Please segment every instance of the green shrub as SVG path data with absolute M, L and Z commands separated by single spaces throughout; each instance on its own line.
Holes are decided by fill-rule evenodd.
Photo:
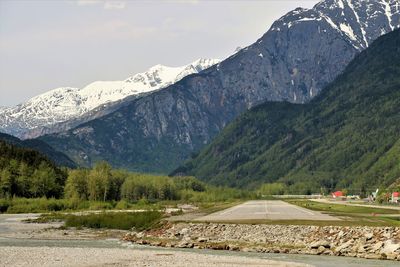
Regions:
M 92 201 L 88 203 L 90 204 L 89 209 L 92 210 L 109 210 L 114 208 L 115 207 L 111 204 L 113 203 L 107 202 Z
M 75 227 L 100 228 L 114 229 L 129 230 L 133 228 L 140 231 L 149 228 L 158 222 L 162 217 L 160 212 L 156 211 L 148 211 L 144 212 L 139 212 L 135 213 L 131 212 L 130 213 L 112 212 L 98 214 L 80 215 L 82 216 L 72 215 L 67 216 L 65 225 L 68 227 Z
M 126 201 L 124 200 L 119 201 L 116 205 L 115 208 L 121 210 L 130 208 L 130 204 Z
M 0 213 L 3 213 L 7 211 L 10 205 L 10 201 L 5 199 L 0 199 Z

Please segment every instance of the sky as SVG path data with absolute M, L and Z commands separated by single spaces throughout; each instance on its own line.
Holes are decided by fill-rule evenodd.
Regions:
M 187 64 L 199 58 L 214 58 L 223 59 L 233 53 L 237 47 L 244 47 L 253 43 L 265 33 L 275 20 L 297 7 L 312 8 L 319 0 L 264 0 L 254 1 L 248 0 L 238 1 L 166 0 L 162 1 L 148 0 L 115 1 L 79 0 L 74 1 L 52 0 L 41 1 L 33 0 L 0 0 L 0 106 L 13 106 L 23 102 L 32 97 L 58 87 L 75 87 L 80 88 L 96 80 L 122 80 L 157 64 L 172 66 L 179 66 Z

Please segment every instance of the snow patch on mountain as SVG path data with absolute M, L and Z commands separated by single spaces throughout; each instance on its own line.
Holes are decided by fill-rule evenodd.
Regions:
M 103 105 L 121 100 L 129 96 L 137 95 L 161 89 L 178 81 L 188 75 L 199 72 L 221 61 L 216 59 L 198 59 L 192 63 L 181 67 L 172 67 L 161 65 L 152 66 L 148 71 L 136 74 L 122 81 L 96 81 L 82 88 L 62 87 L 54 89 L 32 98 L 26 102 L 14 107 L 0 107 L 0 131 L 15 135 L 20 137 L 24 131 L 40 127 L 47 127 L 62 122 L 79 117 Z
M 368 47 L 371 42 L 381 35 L 389 32 L 400 27 L 397 22 L 400 15 L 400 0 L 324 0 L 315 5 L 313 9 L 298 8 L 290 12 L 275 23 L 270 30 L 275 31 L 281 31 L 282 27 L 290 28 L 301 23 L 311 23 L 323 20 L 333 29 L 341 33 L 354 47 L 360 51 Z M 368 23 L 374 24 L 381 27 L 369 27 Z M 287 22 L 289 17 L 291 21 Z M 327 31 L 322 30 L 323 33 Z

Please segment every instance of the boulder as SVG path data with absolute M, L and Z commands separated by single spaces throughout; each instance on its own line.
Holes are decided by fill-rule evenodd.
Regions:
M 379 250 L 383 245 L 384 243 L 380 241 L 378 242 L 372 246 L 371 251 L 371 252 L 375 252 Z
M 335 248 L 335 251 L 340 252 L 342 252 L 347 249 L 352 245 L 352 240 L 350 240 L 342 244 Z
M 326 248 L 330 248 L 331 246 L 330 242 L 323 240 L 318 240 L 320 241 L 316 241 L 310 244 L 309 247 L 313 249 L 317 249 L 322 246 L 322 247 Z
M 395 243 L 391 240 L 388 240 L 384 242 L 383 250 L 382 248 L 381 251 L 381 252 L 386 254 L 390 254 L 395 252 L 396 251 L 400 249 L 400 245 L 399 243 Z
M 384 257 L 382 255 L 378 254 L 374 254 L 368 253 L 370 254 L 366 254 L 362 256 L 362 258 L 371 259 L 383 259 Z
M 374 236 L 374 234 L 370 232 L 371 233 L 367 233 L 364 235 L 367 240 L 371 240 Z
M 204 237 L 198 237 L 197 240 L 197 242 L 202 243 L 207 242 L 210 240 L 208 238 Z

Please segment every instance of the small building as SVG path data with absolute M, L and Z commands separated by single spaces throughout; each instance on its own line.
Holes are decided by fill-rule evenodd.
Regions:
M 337 192 L 333 192 L 332 195 L 333 198 L 340 198 L 344 196 L 343 192 L 341 191 L 335 191 Z
M 393 203 L 399 203 L 399 199 L 400 201 L 399 197 L 400 193 L 398 192 L 394 192 L 391 194 L 391 198 L 390 202 Z

